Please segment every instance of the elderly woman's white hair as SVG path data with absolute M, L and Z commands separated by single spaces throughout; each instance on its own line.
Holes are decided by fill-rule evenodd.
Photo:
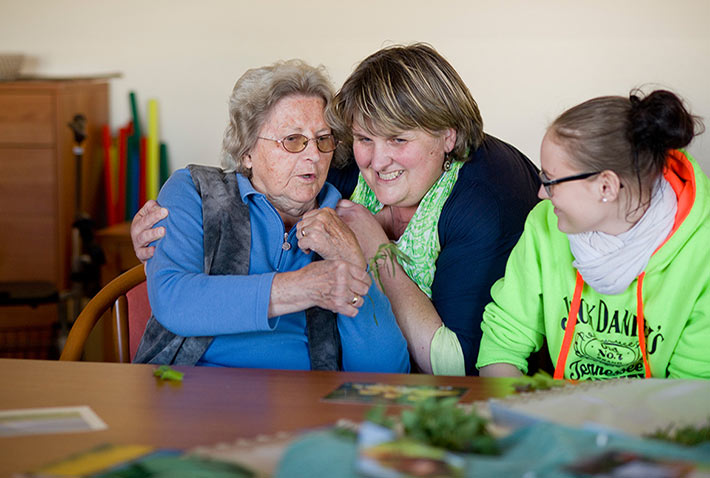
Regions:
M 300 60 L 294 59 L 275 63 L 271 65 L 247 70 L 236 83 L 229 100 L 229 115 L 230 121 L 223 138 L 222 167 L 227 172 L 235 171 L 247 177 L 251 177 L 251 170 L 243 165 L 243 158 L 254 148 L 260 130 L 266 120 L 271 109 L 280 99 L 292 95 L 316 96 L 323 99 L 326 107 L 331 103 L 334 91 L 323 66 L 313 67 Z M 343 163 L 344 159 L 342 154 L 336 154 L 340 159 L 334 157 L 333 163 Z

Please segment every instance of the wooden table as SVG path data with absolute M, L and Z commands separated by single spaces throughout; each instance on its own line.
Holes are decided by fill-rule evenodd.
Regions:
M 264 434 L 274 434 L 280 431 L 296 431 L 335 423 L 341 417 L 361 422 L 368 405 L 325 402 L 320 399 L 345 382 L 352 381 L 408 385 L 449 385 L 469 388 L 461 401 L 468 402 L 504 395 L 509 389 L 509 381 L 471 377 L 440 377 L 416 374 L 385 374 L 334 372 L 314 372 L 198 367 L 174 367 L 185 372 L 183 383 L 161 382 L 152 376 L 155 366 L 127 364 L 0 359 L 0 410 L 27 408 L 89 405 L 108 426 L 107 430 L 83 433 L 36 435 L 0 439 L 0 476 L 10 476 L 104 443 L 123 444 L 146 444 L 160 447 L 185 449 Z

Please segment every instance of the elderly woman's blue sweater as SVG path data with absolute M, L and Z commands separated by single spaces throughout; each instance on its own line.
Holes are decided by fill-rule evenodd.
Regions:
M 287 234 L 280 216 L 264 195 L 254 190 L 248 179 L 238 175 L 238 184 L 242 198 L 249 208 L 252 236 L 250 255 L 249 276 L 211 276 L 203 273 L 204 258 L 201 199 L 188 170 L 184 169 L 175 172 L 161 190 L 158 201 L 171 212 L 159 225 L 166 226 L 167 235 L 156 243 L 155 255 L 147 264 L 148 287 L 151 306 L 156 319 L 171 332 L 184 336 L 215 336 L 214 340 L 197 365 L 292 369 L 310 369 L 305 328 L 305 312 L 299 312 L 271 318 L 267 316 L 272 279 L 276 273 L 297 270 L 313 261 L 313 253 L 307 254 L 298 249 L 294 227 Z M 343 351 L 343 369 L 360 371 L 405 372 L 409 371 L 409 359 L 405 341 L 396 323 L 387 299 L 373 284 L 362 308 L 357 317 L 337 316 Z M 320 207 L 335 207 L 341 195 L 327 182 L 317 199 Z M 376 312 L 378 324 L 373 320 Z

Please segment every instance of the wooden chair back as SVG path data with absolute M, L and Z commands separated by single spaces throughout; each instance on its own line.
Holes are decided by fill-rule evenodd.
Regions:
M 115 278 L 97 293 L 84 308 L 74 323 L 67 338 L 60 360 L 73 361 L 80 360 L 89 334 L 99 320 L 107 311 L 111 310 L 111 324 L 115 356 L 118 362 L 130 363 L 136 351 L 147 322 L 151 314 L 147 293 L 145 272 L 143 264 L 139 264 Z

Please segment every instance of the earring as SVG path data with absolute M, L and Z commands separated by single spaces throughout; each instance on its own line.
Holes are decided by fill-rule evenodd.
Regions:
M 448 171 L 451 169 L 452 163 L 449 157 L 449 153 L 445 153 L 445 160 L 443 164 L 443 169 L 444 171 Z
M 605 203 L 609 200 L 605 197 L 603 197 L 602 200 L 603 203 Z

